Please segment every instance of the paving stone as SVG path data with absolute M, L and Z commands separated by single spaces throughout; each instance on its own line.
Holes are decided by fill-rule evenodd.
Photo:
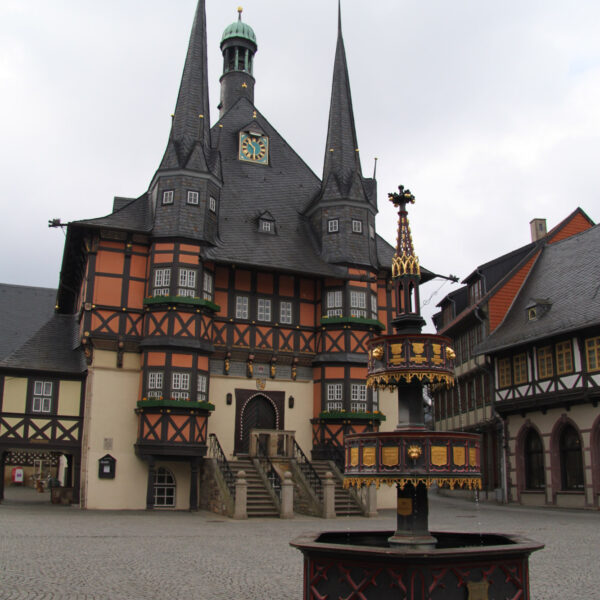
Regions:
M 300 600 L 302 588 L 302 554 L 288 545 L 290 540 L 305 532 L 335 530 L 394 529 L 395 517 L 391 511 L 382 511 L 377 518 L 346 517 L 330 520 L 301 516 L 292 520 L 262 519 L 235 521 L 208 512 L 126 511 L 82 511 L 76 508 L 50 505 L 45 498 L 22 493 L 18 501 L 8 489 L 6 501 L 0 507 L 0 600 L 157 600 L 162 598 L 193 600 L 254 600 L 269 597 L 281 600 Z M 600 574 L 595 564 L 600 541 L 600 512 L 529 508 L 514 506 L 479 505 L 463 499 L 443 498 L 433 494 L 430 501 L 430 525 L 433 530 L 518 533 L 545 544 L 547 548 L 532 555 L 530 566 L 532 598 L 536 600 L 562 600 L 573 598 L 599 598 Z

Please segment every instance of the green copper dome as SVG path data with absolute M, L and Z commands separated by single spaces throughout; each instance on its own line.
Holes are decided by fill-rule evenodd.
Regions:
M 233 38 L 242 38 L 250 41 L 256 45 L 256 37 L 252 28 L 241 20 L 242 9 L 241 6 L 238 10 L 239 16 L 238 21 L 231 24 L 224 30 L 221 41 L 221 44 L 227 40 Z

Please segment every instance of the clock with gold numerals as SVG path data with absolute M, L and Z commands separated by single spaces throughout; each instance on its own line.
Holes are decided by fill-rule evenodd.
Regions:
M 269 140 L 267 136 L 261 134 L 250 132 L 240 132 L 239 143 L 239 152 L 238 156 L 239 160 L 260 164 L 267 165 L 269 156 Z

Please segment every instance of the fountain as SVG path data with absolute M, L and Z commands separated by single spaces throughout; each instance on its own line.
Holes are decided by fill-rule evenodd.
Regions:
M 345 437 L 345 486 L 397 485 L 397 519 L 395 531 L 339 531 L 305 535 L 290 542 L 304 554 L 304 600 L 373 600 L 377 599 L 444 600 L 529 599 L 528 560 L 530 553 L 544 546 L 520 536 L 486 533 L 430 532 L 428 524 L 428 488 L 432 485 L 478 490 L 481 486 L 480 439 L 476 433 L 430 431 L 425 426 L 422 388 L 423 384 L 453 386 L 453 351 L 448 337 L 421 333 L 424 321 L 420 313 L 419 291 L 420 273 L 419 261 L 414 252 L 406 205 L 414 203 L 414 196 L 401 185 L 398 193 L 389 194 L 389 198 L 399 210 L 398 236 L 392 271 L 397 315 L 392 322 L 395 334 L 372 338 L 369 343 L 367 387 L 397 390 L 399 422 L 395 431 L 353 434 Z

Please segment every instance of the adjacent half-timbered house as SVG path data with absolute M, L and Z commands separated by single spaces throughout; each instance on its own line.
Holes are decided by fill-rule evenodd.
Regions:
M 166 150 L 146 192 L 136 198 L 116 197 L 110 215 L 68 223 L 56 308 L 46 326 L 65 323 L 60 336 L 68 337 L 69 361 L 61 362 L 64 354 L 57 353 L 54 362 L 39 364 L 40 378 L 47 368 L 52 372 L 52 411 L 42 421 L 31 412 L 30 397 L 38 379 L 28 374 L 20 383 L 20 396 L 8 393 L 6 376 L 0 442 L 14 448 L 33 443 L 24 431 L 41 431 L 59 449 L 72 442 L 73 468 L 80 474 L 81 505 L 90 508 L 199 507 L 199 476 L 211 435 L 228 458 L 248 454 L 252 429 L 289 430 L 305 453 L 314 458 L 337 458 L 345 434 L 377 429 L 383 420 L 380 397 L 366 387 L 366 340 L 387 330 L 394 313 L 389 280 L 394 249 L 376 233 L 377 191 L 375 180 L 362 175 L 343 39 L 339 20 L 323 173 L 317 177 L 254 104 L 253 63 L 258 44 L 253 29 L 240 18 L 224 30 L 221 42 L 223 65 L 218 121 L 211 127 L 208 89 L 204 0 L 199 0 Z M 19 350 L 27 370 L 39 368 L 26 357 L 35 339 Z M 17 368 L 15 355 L 2 368 Z M 422 281 L 432 275 L 422 268 Z
M 507 484 L 510 500 L 528 504 L 574 507 L 597 507 L 600 496 L 600 318 L 598 295 L 600 283 L 600 225 L 553 244 L 545 246 L 502 323 L 476 350 L 488 357 L 495 381 L 495 409 L 505 422 L 507 449 Z
M 484 489 L 488 496 L 507 499 L 505 449 L 505 422 L 499 409 L 496 378 L 489 358 L 480 352 L 504 325 L 512 310 L 545 250 L 572 236 L 593 228 L 593 223 L 581 209 L 577 209 L 548 232 L 544 219 L 534 219 L 531 223 L 532 242 L 524 246 L 478 267 L 463 281 L 464 286 L 448 295 L 438 305 L 441 311 L 434 316 L 434 322 L 438 331 L 453 338 L 456 355 L 455 367 L 456 383 L 454 389 L 435 391 L 433 405 L 435 429 L 476 431 L 483 435 L 482 452 L 482 468 Z M 555 319 L 552 314 L 547 322 Z

